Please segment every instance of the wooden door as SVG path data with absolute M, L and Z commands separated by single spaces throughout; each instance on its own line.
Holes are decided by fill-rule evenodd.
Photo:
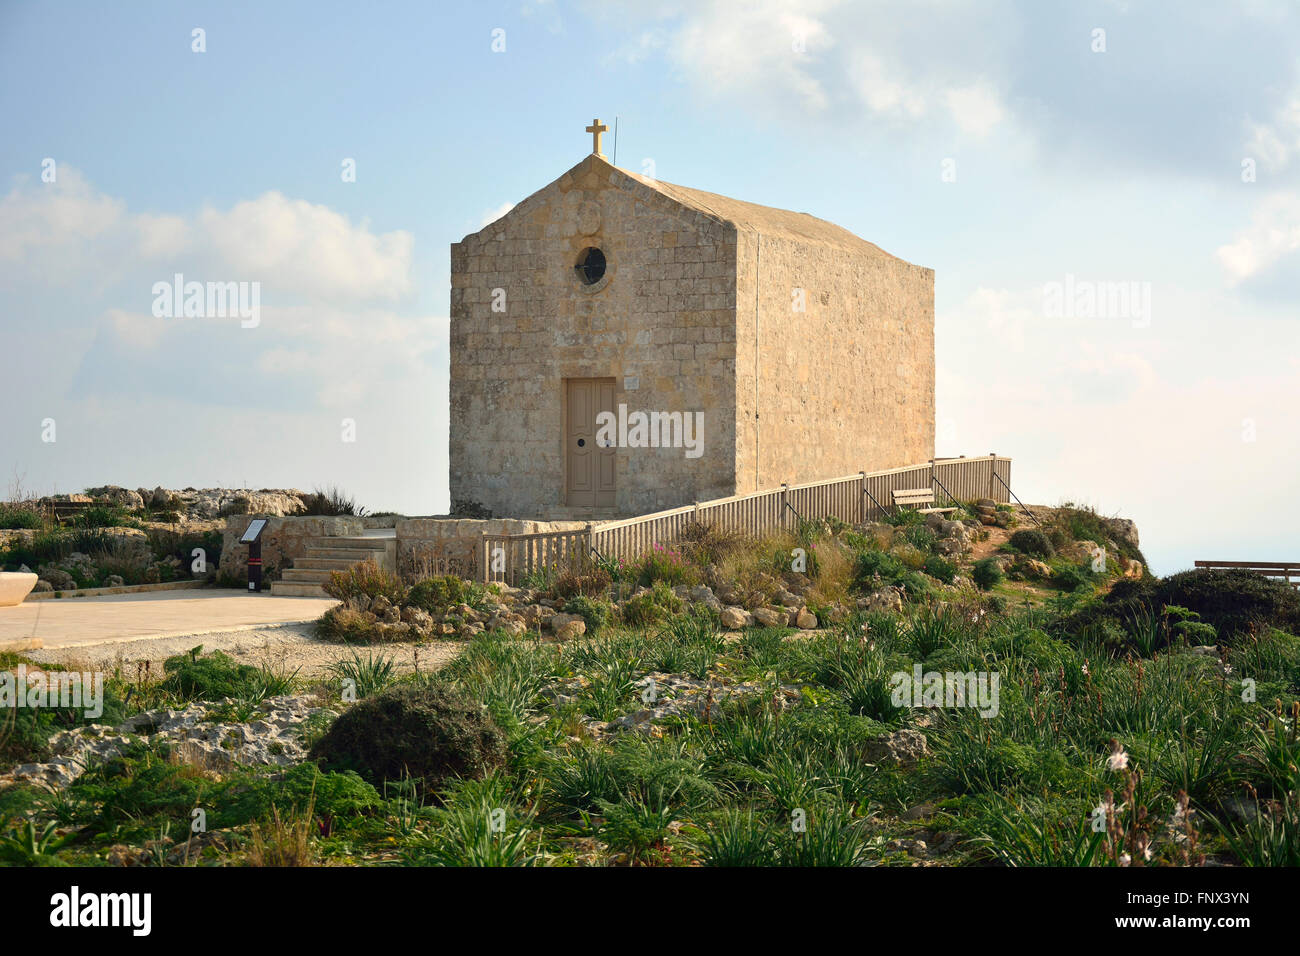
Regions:
M 596 442 L 596 415 L 602 411 L 615 412 L 615 380 L 611 378 L 565 379 L 565 504 L 571 507 L 613 508 L 615 504 L 615 447 L 599 448 Z

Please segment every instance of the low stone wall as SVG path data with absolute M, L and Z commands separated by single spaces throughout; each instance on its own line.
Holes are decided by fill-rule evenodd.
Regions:
M 257 518 L 268 518 L 268 525 L 260 537 L 265 581 L 277 580 L 284 569 L 291 566 L 293 560 L 304 556 L 308 540 L 315 538 L 341 536 L 360 536 L 365 529 L 363 519 L 351 516 L 333 517 L 279 517 L 267 515 L 239 515 L 228 517 L 224 531 L 219 573 L 245 578 L 247 574 L 248 545 L 238 543 L 251 521 Z
M 399 572 L 405 579 L 412 580 L 434 574 L 455 574 L 466 577 L 474 577 L 477 549 L 483 534 L 529 534 L 586 528 L 586 522 L 548 522 L 520 519 L 409 518 L 397 520 L 396 527 Z
M 297 558 L 303 557 L 309 540 L 325 537 L 361 537 L 365 531 L 393 527 L 397 538 L 386 540 L 395 546 L 396 570 L 409 581 L 434 574 L 473 575 L 479 542 L 484 534 L 527 534 L 586 528 L 585 522 L 549 522 L 517 519 L 398 518 L 318 517 L 239 515 L 228 517 L 224 531 L 220 572 L 242 578 L 247 576 L 248 545 L 238 543 L 253 518 L 268 518 L 268 525 L 261 537 L 265 581 L 273 581 Z

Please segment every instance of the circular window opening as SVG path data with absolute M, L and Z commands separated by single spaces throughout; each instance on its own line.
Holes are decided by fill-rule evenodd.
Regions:
M 580 280 L 587 285 L 592 285 L 600 281 L 605 274 L 606 268 L 606 257 L 600 249 L 592 247 L 588 247 L 579 254 L 575 269 Z

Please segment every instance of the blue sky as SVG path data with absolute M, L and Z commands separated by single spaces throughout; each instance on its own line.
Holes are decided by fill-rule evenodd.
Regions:
M 674 182 L 825 217 L 936 273 L 939 454 L 1010 453 L 1017 494 L 1035 502 L 1083 501 L 1136 519 L 1155 570 L 1169 572 L 1203 558 L 1293 559 L 1300 434 L 1294 423 L 1300 363 L 1300 14 L 1293 3 L 831 2 L 375 3 L 2 3 L 0 8 L 0 312 L 3 322 L 0 476 L 43 494 L 96 484 L 275 487 L 340 483 L 370 507 L 431 514 L 446 508 L 448 246 L 561 174 L 590 150 L 590 118 L 618 119 L 618 165 Z M 151 285 L 172 275 L 262 282 L 263 322 L 254 330 L 226 320 L 154 318 Z M 1043 287 L 1070 277 L 1085 283 L 1137 282 L 1150 290 L 1150 314 L 1140 319 L 1046 315 Z M 356 420 L 356 442 L 340 442 L 340 419 Z M 57 441 L 41 441 L 44 419 L 56 421 Z M 356 160 L 356 182 L 341 179 L 343 160 Z M 205 30 L 206 52 L 192 51 L 193 29 Z M 45 159 L 55 160 L 55 182 L 41 181 Z M 504 30 L 505 51 L 493 52 L 493 30 Z

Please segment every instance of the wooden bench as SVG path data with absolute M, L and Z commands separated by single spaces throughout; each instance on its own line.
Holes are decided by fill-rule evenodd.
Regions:
M 899 489 L 892 492 L 894 504 L 896 508 L 900 506 L 911 507 L 923 514 L 938 513 L 946 513 L 958 510 L 954 507 L 937 508 L 933 507 L 921 507 L 928 505 L 933 506 L 935 499 L 934 491 L 929 488 L 921 488 L 917 489 Z
M 1300 562 L 1261 562 L 1239 561 L 1206 561 L 1198 560 L 1194 562 L 1196 568 L 1217 569 L 1240 569 L 1252 571 L 1266 577 L 1280 578 L 1293 587 L 1300 589 L 1300 581 L 1290 580 L 1295 577 L 1300 577 Z

